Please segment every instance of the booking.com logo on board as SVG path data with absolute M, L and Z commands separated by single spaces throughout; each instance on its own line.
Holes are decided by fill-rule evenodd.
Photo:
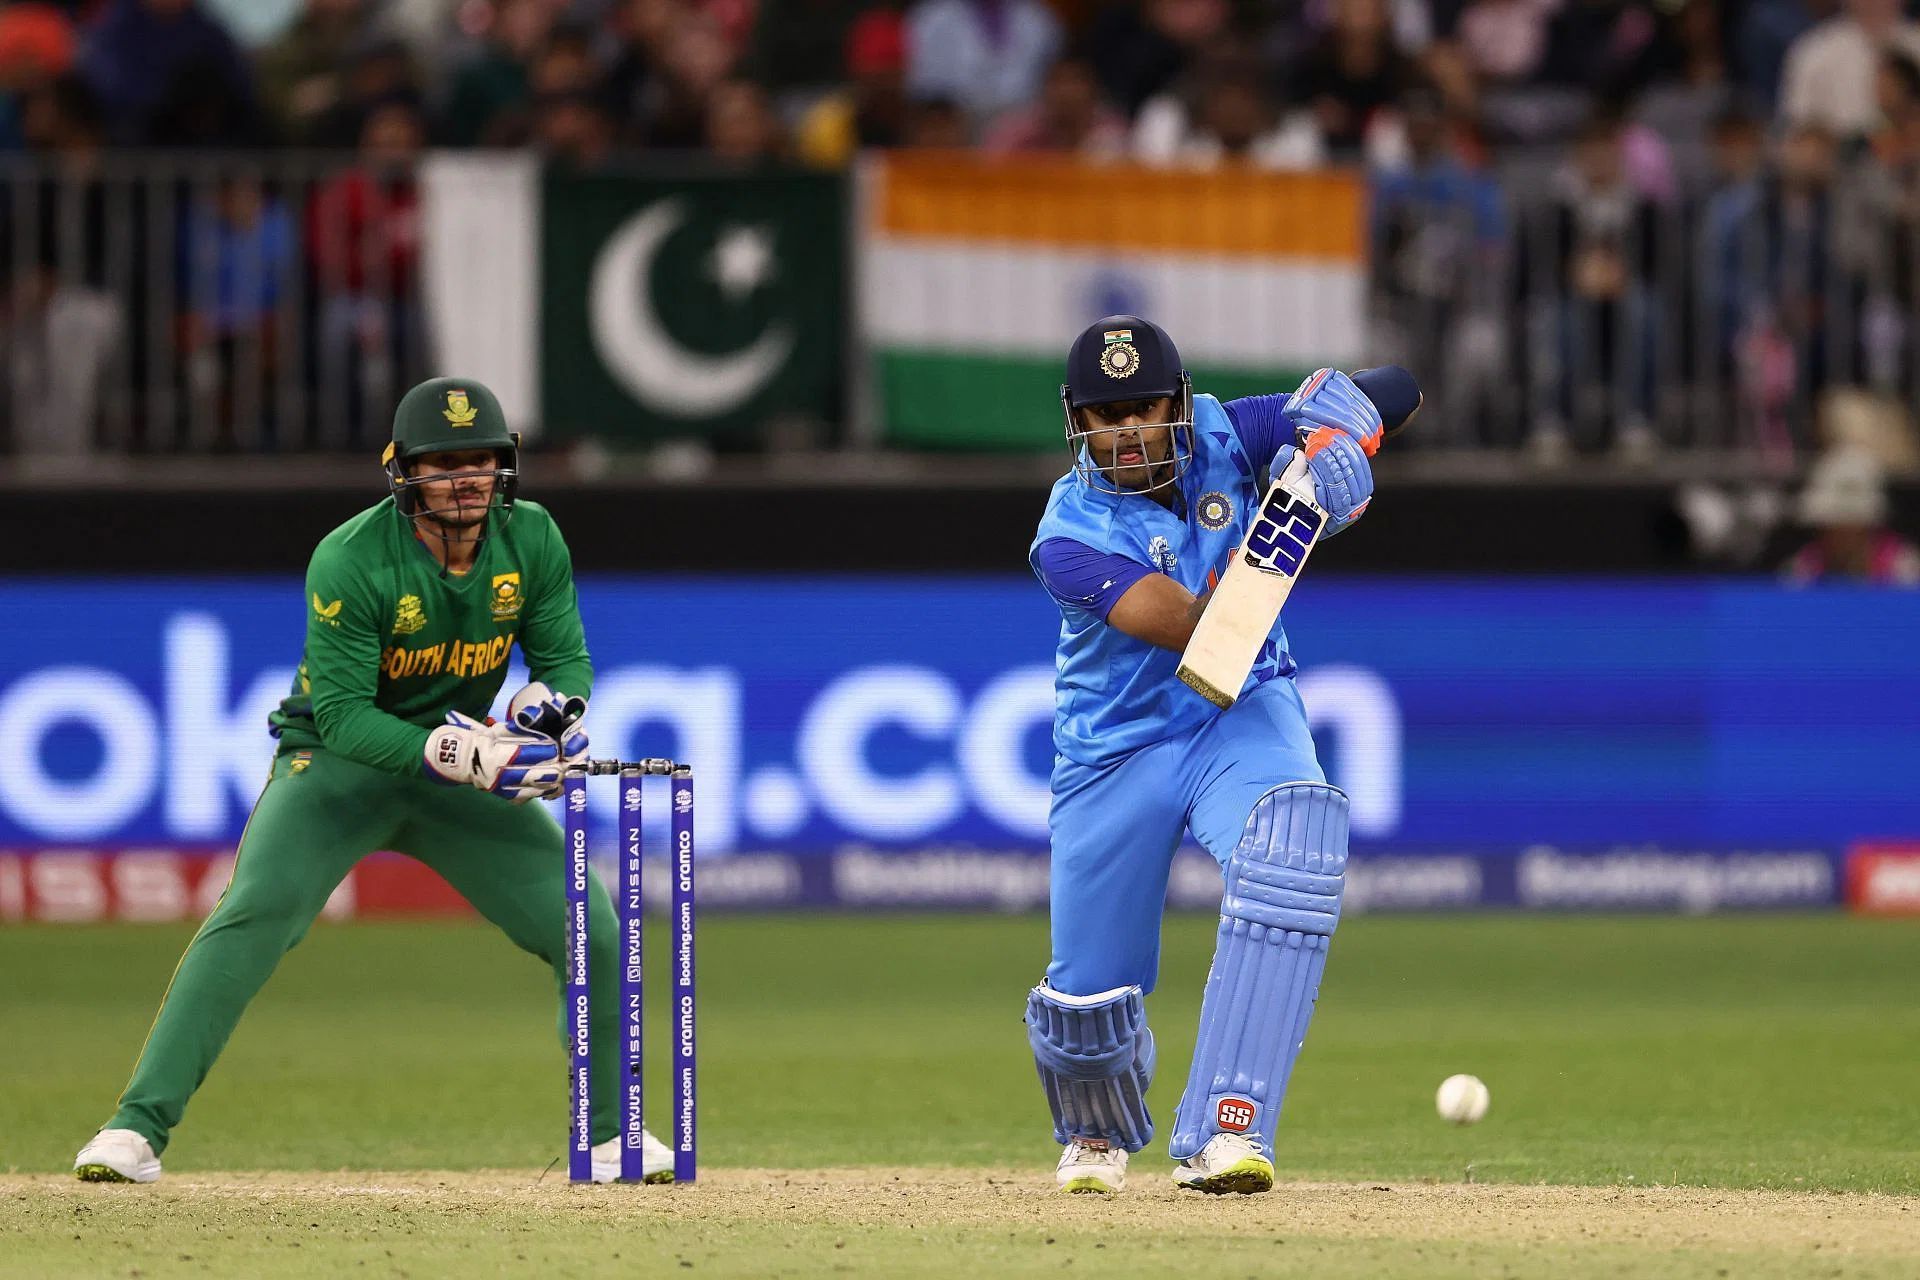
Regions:
M 684 664 L 620 660 L 628 648 L 675 648 L 698 637 L 664 634 L 653 608 L 603 592 L 588 627 L 598 670 L 588 723 L 595 755 L 669 755 L 695 763 L 702 795 L 696 816 L 703 853 L 752 848 L 826 849 L 852 840 L 883 848 L 948 841 L 1039 846 L 1046 838 L 1053 676 L 1050 632 L 970 643 L 964 658 L 896 651 L 898 636 L 842 627 L 830 652 L 816 643 L 800 671 L 790 646 L 688 644 L 721 660 Z M 0 773 L 0 847 L 143 841 L 216 844 L 236 839 L 274 751 L 265 718 L 292 684 L 298 624 L 265 628 L 235 617 L 253 611 L 257 589 L 228 598 L 202 588 L 192 608 L 155 609 L 147 626 L 121 630 L 103 654 L 12 649 L 0 669 L 0 723 L 8 726 L 11 765 Z M 1389 838 L 1400 817 L 1400 718 L 1392 693 L 1378 673 L 1336 664 L 1302 673 L 1302 691 L 1333 746 L 1328 772 L 1353 790 L 1356 834 Z M 742 585 L 733 611 L 767 616 L 755 587 Z M 113 591 L 102 586 L 94 614 L 114 614 Z M 515 663 L 502 696 L 526 678 Z

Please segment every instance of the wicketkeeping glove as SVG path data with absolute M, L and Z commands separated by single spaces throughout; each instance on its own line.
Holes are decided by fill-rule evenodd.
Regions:
M 552 739 L 512 724 L 487 724 L 457 712 L 448 712 L 447 723 L 429 734 L 424 749 L 424 770 L 431 779 L 450 785 L 467 784 L 518 803 L 555 793 L 560 788 L 562 768 L 559 747 Z
M 509 702 L 507 717 L 510 723 L 524 730 L 549 738 L 559 747 L 562 767 L 568 767 L 586 761 L 589 737 L 581 726 L 587 710 L 586 699 L 556 692 L 542 682 L 535 681 L 518 691 Z

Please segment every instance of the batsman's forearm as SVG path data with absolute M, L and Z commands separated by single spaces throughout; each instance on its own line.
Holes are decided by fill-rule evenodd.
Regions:
M 1182 619 L 1182 625 L 1177 635 L 1170 635 L 1162 646 L 1175 652 L 1184 652 L 1201 620 L 1213 596 L 1213 588 L 1209 589 L 1192 599 Z

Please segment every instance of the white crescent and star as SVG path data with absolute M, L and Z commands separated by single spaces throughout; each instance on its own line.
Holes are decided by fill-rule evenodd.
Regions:
M 711 417 L 745 403 L 776 374 L 792 354 L 795 334 L 788 321 L 775 321 L 751 343 L 723 356 L 689 351 L 666 331 L 652 303 L 650 281 L 654 262 L 667 238 L 688 218 L 685 200 L 670 196 L 639 211 L 610 237 L 591 268 L 588 304 L 594 348 L 613 378 L 642 404 L 683 417 Z M 708 267 L 708 273 L 728 300 L 737 300 L 763 285 L 775 271 L 772 237 L 767 228 L 736 225 L 719 234 Z

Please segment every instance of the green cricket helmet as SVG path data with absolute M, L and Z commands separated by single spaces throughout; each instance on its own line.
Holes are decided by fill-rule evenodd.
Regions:
M 381 458 L 397 507 L 411 518 L 419 514 L 411 489 L 418 482 L 408 474 L 407 464 L 420 457 L 437 452 L 491 449 L 497 458 L 496 482 L 492 502 L 504 515 L 510 513 L 517 487 L 517 458 L 520 435 L 508 429 L 502 409 L 493 391 L 474 379 L 441 376 L 416 385 L 403 396 L 395 410 L 391 440 Z

